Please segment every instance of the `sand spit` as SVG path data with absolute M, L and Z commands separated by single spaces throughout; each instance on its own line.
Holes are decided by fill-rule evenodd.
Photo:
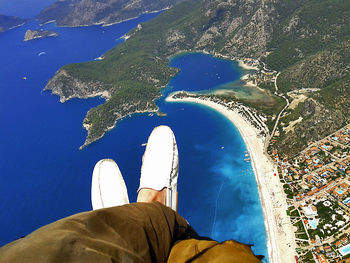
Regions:
M 169 102 L 181 102 L 198 103 L 209 107 L 226 116 L 235 126 L 239 131 L 244 140 L 252 161 L 252 164 L 258 185 L 260 198 L 262 205 L 264 216 L 265 226 L 267 234 L 267 243 L 270 263 L 295 263 L 296 248 L 294 231 L 289 218 L 286 213 L 287 207 L 286 199 L 282 185 L 279 180 L 277 169 L 269 160 L 264 153 L 264 142 L 263 138 L 259 137 L 256 129 L 236 111 L 228 108 L 209 99 L 190 97 L 178 98 L 174 99 L 172 94 L 165 99 Z

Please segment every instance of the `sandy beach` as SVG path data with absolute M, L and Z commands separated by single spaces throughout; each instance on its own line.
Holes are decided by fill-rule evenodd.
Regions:
M 242 60 L 237 60 L 239 64 L 239 66 L 246 70 L 258 70 L 258 67 L 247 65 L 249 64 L 244 63 L 244 61 Z
M 254 171 L 258 186 L 259 193 L 264 215 L 265 226 L 267 235 L 267 244 L 270 263 L 284 263 L 295 262 L 296 248 L 294 232 L 289 218 L 286 213 L 287 205 L 284 192 L 277 173 L 277 168 L 272 164 L 264 153 L 264 143 L 263 139 L 257 136 L 257 130 L 235 110 L 232 110 L 222 105 L 209 100 L 191 97 L 187 97 L 175 100 L 171 94 L 166 99 L 167 102 L 179 102 L 198 103 L 209 107 L 226 116 L 234 125 L 239 131 L 245 142 L 247 148 L 250 154 Z

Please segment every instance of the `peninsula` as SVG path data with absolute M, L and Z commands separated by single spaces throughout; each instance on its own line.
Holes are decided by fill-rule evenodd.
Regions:
M 284 194 L 282 186 L 277 175 L 277 167 L 268 157 L 265 153 L 265 141 L 268 134 L 268 129 L 261 118 L 256 112 L 236 101 L 225 102 L 218 97 L 182 92 L 175 92 L 166 98 L 166 102 L 180 102 L 201 104 L 211 108 L 223 115 L 232 122 L 234 126 L 238 129 L 247 147 L 258 186 L 259 193 L 262 205 L 267 236 L 267 243 L 270 262 L 294 262 L 296 245 L 294 235 L 294 230 L 289 218 L 285 212 L 288 207 Z
M 11 29 L 22 25 L 27 21 L 26 19 L 22 19 L 18 17 L 12 16 L 10 16 L 0 15 L 0 32 L 3 32 Z
M 117 0 L 103 1 L 99 0 L 95 1 L 89 0 L 66 0 L 64 1 L 56 1 L 48 7 L 41 11 L 37 18 L 42 24 L 55 21 L 57 26 L 87 26 L 99 24 L 108 25 L 114 24 L 140 16 L 142 14 L 155 12 L 167 9 L 185 0 L 159 0 L 155 1 L 139 0 Z
M 28 41 L 36 39 L 44 38 L 49 37 L 58 37 L 58 34 L 56 32 L 49 30 L 27 30 L 24 37 L 24 41 Z

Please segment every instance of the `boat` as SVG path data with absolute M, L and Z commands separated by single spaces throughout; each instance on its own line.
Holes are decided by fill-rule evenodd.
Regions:
M 101 56 L 94 59 L 96 61 L 100 61 L 104 59 L 104 56 Z

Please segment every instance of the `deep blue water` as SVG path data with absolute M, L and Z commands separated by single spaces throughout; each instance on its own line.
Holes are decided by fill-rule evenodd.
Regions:
M 179 193 L 179 211 L 194 227 L 199 233 L 219 240 L 230 239 L 256 244 L 253 250 L 257 253 L 266 255 L 266 238 L 261 208 L 254 175 L 250 163 L 244 162 L 245 145 L 237 130 L 226 118 L 214 111 L 203 106 L 183 103 L 165 103 L 163 97 L 157 102 L 162 112 L 167 113 L 167 117 L 149 116 L 143 113 L 118 122 L 116 128 L 106 134 L 102 139 L 80 151 L 79 147 L 84 141 L 87 132 L 82 128 L 82 121 L 88 109 L 104 102 L 100 99 L 74 100 L 61 104 L 58 97 L 42 91 L 49 78 L 63 65 L 68 63 L 92 60 L 121 41 L 118 38 L 141 22 L 156 16 L 153 14 L 109 27 L 96 26 L 81 28 L 55 28 L 54 23 L 43 26 L 59 33 L 59 37 L 23 42 L 24 33 L 29 28 L 38 28 L 35 22 L 13 30 L 0 34 L 0 118 L 1 122 L 0 137 L 0 178 L 0 246 L 24 235 L 43 225 L 72 214 L 91 209 L 90 198 L 91 175 L 95 163 L 102 158 L 111 158 L 117 161 L 127 184 L 130 200 L 135 202 L 142 156 L 144 150 L 143 146 L 155 125 L 166 124 L 173 128 L 178 143 L 180 158 Z M 207 90 L 237 79 L 241 75 L 236 63 L 201 54 L 189 54 L 175 57 L 169 65 L 181 68 L 181 72 L 171 80 L 164 94 L 177 90 Z M 38 56 L 41 51 L 47 54 Z
M 45 8 L 51 4 L 52 3 L 56 1 L 57 0 L 0 0 L 0 14 L 8 15 L 13 16 L 18 16 L 22 18 L 31 18 L 39 14 L 41 10 Z

